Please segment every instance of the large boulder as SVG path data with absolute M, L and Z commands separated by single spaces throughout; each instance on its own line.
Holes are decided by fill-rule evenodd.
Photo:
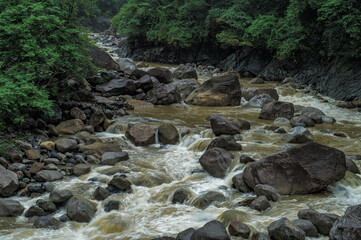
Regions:
M 341 217 L 337 220 L 334 223 L 329 235 L 330 236 L 330 240 L 356 240 L 360 239 L 361 235 L 361 205 L 355 205 L 357 206 L 352 206 L 348 208 L 347 209 L 344 216 Z
M 240 132 L 237 126 L 230 122 L 225 118 L 221 116 L 215 114 L 210 117 L 210 121 L 212 130 L 216 136 L 222 135 L 232 135 L 239 134 Z
M 9 199 L 0 199 L 0 217 L 15 217 L 19 216 L 23 213 L 24 209 L 24 207 L 17 201 Z
M 178 142 L 179 140 L 179 134 L 175 126 L 169 123 L 164 123 L 160 125 L 158 129 L 158 134 L 159 140 L 161 143 L 168 144 L 174 144 Z
M 262 108 L 264 104 L 268 103 L 269 102 L 273 102 L 275 101 L 270 95 L 266 94 L 258 94 L 260 95 L 253 96 L 249 101 L 247 104 L 247 106 L 255 108 Z
M 70 120 L 63 122 L 56 126 L 56 129 L 59 134 L 70 135 L 74 135 L 79 132 L 84 128 L 84 123 L 79 119 L 72 119 L 74 120 Z
M 317 228 L 317 231 L 321 234 L 326 236 L 329 235 L 331 229 L 335 220 L 334 219 L 334 218 L 327 214 L 318 212 L 318 211 L 311 209 L 306 209 L 299 211 L 298 214 L 299 219 L 303 219 L 311 221 L 313 225 Z
M 134 145 L 139 146 L 145 146 L 156 143 L 155 142 L 155 131 L 150 126 L 139 124 L 138 124 L 131 126 L 126 132 L 126 136 Z
M 301 110 L 301 114 L 309 117 L 317 124 L 319 124 L 323 122 L 322 118 L 326 116 L 324 112 L 319 109 L 312 107 L 303 107 Z
M 131 189 L 131 185 L 132 185 L 130 181 L 129 181 L 125 178 L 117 176 L 114 176 L 110 182 L 109 181 L 109 186 L 110 186 L 114 187 L 116 191 L 129 191 Z
M 77 141 L 72 139 L 59 139 L 55 141 L 55 144 L 57 151 L 65 153 L 68 152 L 72 152 L 78 149 Z
M 177 79 L 190 79 L 195 78 L 193 79 L 198 79 L 197 72 L 195 71 L 197 70 L 192 67 L 184 65 L 180 65 L 173 73 L 173 77 Z
M 178 94 L 176 90 L 176 86 L 173 84 L 161 84 L 148 91 L 147 95 L 150 100 L 153 104 L 160 105 L 167 105 L 175 103 L 179 103 L 181 98 L 179 94 Z
M 265 94 L 269 95 L 270 97 L 276 101 L 280 100 L 279 99 L 279 96 L 276 89 L 275 88 L 267 87 L 245 87 L 247 88 L 242 88 L 242 96 L 248 101 L 254 97 L 258 95 Z
M 121 70 L 133 70 L 137 69 L 137 67 L 134 62 L 131 58 L 120 58 L 116 59 L 116 61 L 119 65 L 120 69 Z
M 310 131 L 306 128 L 302 127 L 296 127 L 294 128 L 293 128 L 285 134 L 284 135 L 282 138 L 283 141 L 290 143 L 304 143 L 313 141 L 313 136 Z
M 63 179 L 63 175 L 60 172 L 52 170 L 43 170 L 41 171 L 40 171 L 36 174 L 35 179 L 40 182 L 50 182 L 59 180 Z
M 216 220 L 207 223 L 202 227 L 194 232 L 191 237 L 190 240 L 230 240 L 230 239 L 225 228 L 222 223 Z
M 90 222 L 91 220 L 94 216 L 96 212 L 96 208 L 95 204 L 88 200 L 84 198 L 78 197 L 72 197 L 67 204 L 67 214 L 70 219 L 77 222 Z
M 274 222 L 269 225 L 268 230 L 269 235 L 271 239 L 278 240 L 284 240 L 288 239 L 293 240 L 304 240 L 305 238 L 305 232 L 301 229 L 294 225 L 289 219 L 285 218 L 281 218 L 281 219 Z
M 208 150 L 200 157 L 199 161 L 202 167 L 211 175 L 218 178 L 224 178 L 228 169 L 232 162 L 232 158 L 233 158 L 232 154 L 221 148 L 213 148 Z
M 259 118 L 262 119 L 271 120 L 275 120 L 276 118 L 283 117 L 289 119 L 293 118 L 294 114 L 294 106 L 292 103 L 286 102 L 282 102 L 276 101 L 278 102 L 269 102 L 264 104 L 260 113 Z
M 134 80 L 129 79 L 125 78 L 120 78 L 122 79 L 114 79 L 108 82 L 109 83 L 101 84 L 96 86 L 96 91 L 100 92 L 103 96 L 108 97 L 112 96 L 125 95 L 135 95 L 136 93 L 136 85 Z
M 238 173 L 240 174 L 236 174 L 232 179 L 233 187 L 240 191 L 241 192 L 250 192 L 250 188 L 248 186 L 245 182 L 244 180 L 243 173 Z
M 345 154 L 338 150 L 330 147 L 324 146 L 314 142 L 310 142 L 305 144 L 277 152 L 247 166 L 244 171 L 244 178 L 249 187 L 254 189 L 257 184 L 266 184 L 272 186 L 280 194 L 304 194 L 316 192 L 321 190 L 327 186 L 341 180 L 344 176 L 346 171 Z
M 112 70 L 120 70 L 120 68 L 119 66 L 112 58 L 107 52 L 99 48 L 95 47 L 91 49 L 90 55 L 92 59 L 93 64 L 97 67 L 101 69 L 105 68 L 106 69 L 109 71 Z
M 115 144 L 107 143 L 96 142 L 94 143 L 89 145 L 85 145 L 81 146 L 79 150 L 85 154 L 90 155 L 97 155 L 100 157 L 106 152 L 121 152 L 122 150 L 119 145 Z
M 18 188 L 19 187 L 19 183 L 18 176 L 13 172 L 6 169 L 1 166 L 0 167 L 0 196 L 3 197 L 8 197 L 14 194 Z
M 136 82 L 137 86 L 143 90 L 145 92 L 147 92 L 153 88 L 159 86 L 161 84 L 156 78 L 149 75 L 144 75 Z
M 186 104 L 205 106 L 236 106 L 240 104 L 241 99 L 242 95 L 241 91 L 241 87 L 237 76 L 233 75 L 226 75 L 222 76 L 215 77 L 207 81 L 202 84 L 189 95 L 185 100 Z
M 318 237 L 318 233 L 317 228 L 313 225 L 311 221 L 304 219 L 297 219 L 291 222 L 293 223 L 293 224 L 300 228 L 305 232 L 306 236 L 313 237 Z
M 172 73 L 169 69 L 165 68 L 158 67 L 151 69 L 148 71 L 149 75 L 150 75 L 158 79 L 159 81 L 159 82 L 167 84 L 173 82 L 173 77 Z

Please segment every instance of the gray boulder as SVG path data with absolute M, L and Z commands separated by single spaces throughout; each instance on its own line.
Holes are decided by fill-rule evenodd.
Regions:
M 279 97 L 279 96 L 276 89 L 275 88 L 267 87 L 247 87 L 242 89 L 242 96 L 248 101 L 255 96 L 265 94 L 269 95 L 270 97 L 276 101 L 278 101 Z
M 23 213 L 24 209 L 24 207 L 17 201 L 9 199 L 0 199 L 0 217 L 15 217 L 19 216 Z
M 148 71 L 149 75 L 154 77 L 158 79 L 159 81 L 159 82 L 167 84 L 173 82 L 173 76 L 171 71 L 166 68 L 163 68 L 158 67 L 151 69 Z
M 19 183 L 18 176 L 13 172 L 6 169 L 1 166 L 0 167 L 0 196 L 4 197 L 8 197 L 14 194 L 18 188 L 19 187 Z
M 264 104 L 269 103 L 267 102 L 272 102 L 276 101 L 269 95 L 267 94 L 262 94 L 254 96 L 248 101 L 247 106 L 254 108 L 262 108 Z
M 96 208 L 95 204 L 88 200 L 84 198 L 78 197 L 73 197 L 68 201 L 67 206 L 67 214 L 70 219 L 77 222 L 90 222 L 91 220 L 94 216 L 96 212 Z
M 357 206 L 352 206 L 348 208 L 347 209 L 344 216 L 340 217 L 333 225 L 330 231 L 330 240 L 359 240 L 361 235 L 361 205 L 355 205 Z
M 304 240 L 305 238 L 305 232 L 301 229 L 294 225 L 289 219 L 285 218 L 281 218 L 281 219 L 274 222 L 269 225 L 268 230 L 269 235 L 271 239 L 278 240 L 284 240 L 288 239 L 297 240 Z
M 299 219 L 303 219 L 311 221 L 313 225 L 317 228 L 318 232 L 323 235 L 328 236 L 335 220 L 334 218 L 327 214 L 321 213 L 315 210 L 311 209 L 307 209 L 299 211 L 298 216 Z
M 107 152 L 102 155 L 101 164 L 104 165 L 110 165 L 112 166 L 121 161 L 124 161 L 129 159 L 129 155 L 127 152 L 123 151 L 121 152 Z
M 179 140 L 179 134 L 176 128 L 173 124 L 167 123 L 163 123 L 159 126 L 158 131 L 158 133 L 159 141 L 164 144 L 176 144 Z
M 55 141 L 55 143 L 57 151 L 64 153 L 68 152 L 72 152 L 76 150 L 77 150 L 78 144 L 77 146 L 77 141 L 72 139 L 59 139 Z
M 212 130 L 216 136 L 223 135 L 232 135 L 239 134 L 240 132 L 238 128 L 232 123 L 228 121 L 225 117 L 218 115 L 215 114 L 210 117 L 210 121 Z
M 50 201 L 57 204 L 61 204 L 65 203 L 70 199 L 74 196 L 73 195 L 71 191 L 67 190 L 56 190 L 52 192 L 51 192 L 49 197 Z
M 36 174 L 35 179 L 40 182 L 51 182 L 63 179 L 63 175 L 60 172 L 52 170 L 44 170 L 40 171 Z
M 264 104 L 260 113 L 259 118 L 262 119 L 270 120 L 274 120 L 279 117 L 283 117 L 289 119 L 293 118 L 294 114 L 294 107 L 292 103 L 286 102 L 282 102 L 276 101 L 278 102 L 269 102 Z
M 125 78 L 122 78 L 118 79 L 114 79 L 108 82 L 109 83 L 101 84 L 96 86 L 96 91 L 101 93 L 103 97 L 107 97 L 123 95 L 135 95 L 136 93 L 136 85 L 135 81 L 130 79 Z
M 207 223 L 202 227 L 194 232 L 191 237 L 190 240 L 230 240 L 230 239 L 225 228 L 221 222 L 214 220 L 212 221 Z
M 233 156 L 230 153 L 223 149 L 219 148 L 213 148 L 208 150 L 200 157 L 199 161 L 201 165 L 208 173 L 214 177 L 220 178 L 224 178 L 229 167 L 231 165 Z
M 285 134 L 284 135 L 282 138 L 283 141 L 290 143 L 301 143 L 312 142 L 313 140 L 313 136 L 310 131 L 306 128 L 302 127 L 294 127 Z

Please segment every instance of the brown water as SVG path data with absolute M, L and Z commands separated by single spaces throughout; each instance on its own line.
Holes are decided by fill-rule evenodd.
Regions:
M 133 183 L 132 193 L 116 194 L 102 202 L 94 201 L 98 206 L 98 210 L 93 220 L 88 224 L 69 222 L 65 224 L 58 230 L 33 229 L 31 223 L 23 216 L 16 218 L 0 218 L 0 240 L 33 239 L 67 239 L 87 240 L 114 239 L 149 239 L 162 236 L 175 236 L 179 232 L 191 227 L 198 228 L 211 220 L 217 219 L 226 224 L 232 220 L 239 220 L 250 226 L 254 230 L 266 232 L 267 226 L 272 222 L 282 217 L 287 217 L 291 220 L 296 219 L 299 210 L 311 207 L 319 211 L 342 215 L 347 207 L 361 203 L 361 183 L 360 176 L 348 173 L 344 180 L 332 186 L 328 187 L 328 191 L 316 194 L 297 196 L 282 196 L 279 202 L 272 203 L 272 208 L 264 213 L 245 207 L 236 206 L 238 202 L 252 195 L 252 193 L 241 193 L 231 188 L 231 178 L 242 171 L 244 166 L 238 162 L 238 157 L 243 153 L 258 159 L 282 149 L 286 144 L 280 140 L 283 135 L 262 130 L 265 125 L 272 125 L 272 121 L 258 119 L 259 109 L 248 108 L 240 106 L 234 107 L 202 107 L 177 104 L 170 106 L 157 106 L 153 108 L 130 111 L 131 115 L 120 118 L 106 133 L 98 134 L 105 142 L 117 142 L 130 154 L 130 160 L 119 163 L 114 167 L 104 166 L 93 166 L 92 172 L 79 178 L 67 178 L 60 182 L 55 183 L 57 189 L 68 189 L 77 195 L 81 195 L 90 199 L 93 192 L 97 186 L 105 186 L 115 173 L 125 173 Z M 291 89 L 284 89 L 274 83 L 267 83 L 268 86 L 276 87 L 281 96 L 280 100 L 292 102 L 300 105 L 317 107 L 338 121 L 334 125 L 324 124 L 309 129 L 314 134 L 316 142 L 340 149 L 348 155 L 360 155 L 361 114 L 353 110 L 341 109 L 323 100 L 332 100 L 304 94 Z M 235 159 L 225 179 L 214 178 L 205 173 L 192 173 L 192 169 L 201 168 L 198 159 L 214 136 L 209 127 L 209 121 L 205 120 L 209 115 L 216 113 L 231 118 L 242 118 L 251 122 L 251 130 L 241 132 L 243 151 L 233 152 Z M 145 123 L 155 127 L 164 121 L 172 123 L 179 128 L 188 127 L 192 132 L 181 139 L 180 144 L 173 146 L 162 146 L 157 144 L 147 147 L 136 147 L 124 138 L 124 133 L 129 122 Z M 203 211 L 193 206 L 200 194 L 211 190 L 215 190 L 223 193 L 228 200 L 224 203 L 210 206 Z M 172 193 L 179 188 L 185 188 L 191 196 L 185 204 L 171 204 Z M 104 213 L 103 206 L 110 200 L 120 200 L 120 210 Z M 321 129 L 328 129 L 332 131 L 345 133 L 348 137 L 342 138 L 320 132 Z M 35 203 L 37 199 L 13 197 L 21 202 L 27 208 Z M 97 177 L 99 182 L 91 182 L 87 179 Z M 55 215 L 58 217 L 65 213 L 63 209 Z M 242 79 L 242 84 L 247 87 L 247 79 Z M 329 239 L 324 236 L 316 239 Z M 355 162 L 360 167 L 361 163 Z

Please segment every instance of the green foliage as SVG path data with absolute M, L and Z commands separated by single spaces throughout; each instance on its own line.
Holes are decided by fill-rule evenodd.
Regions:
M 0 116 L 2 121 L 21 122 L 32 110 L 40 110 L 44 112 L 50 112 L 51 102 L 49 98 L 49 92 L 56 95 L 62 80 L 71 78 L 80 81 L 95 70 L 88 53 L 91 43 L 87 35 L 78 27 L 75 19 L 76 9 L 76 2 L 71 0 L 65 1 L 50 0 L 46 1 L 32 0 L 24 0 L 20 1 L 0 1 L 1 14 L 0 12 L 0 73 Z
M 139 41 L 147 41 L 153 44 L 166 44 L 183 48 L 216 41 L 224 48 L 231 48 L 243 46 L 250 46 L 265 49 L 273 53 L 280 59 L 287 59 L 296 57 L 299 52 L 317 52 L 324 49 L 329 56 L 354 57 L 361 57 L 361 5 L 358 0 L 343 1 L 339 0 L 228 0 L 224 1 L 196 0 L 192 1 L 182 0 L 171 1 L 167 0 L 131 0 L 122 7 L 117 15 L 112 19 L 112 25 L 117 28 L 120 34 L 128 36 Z

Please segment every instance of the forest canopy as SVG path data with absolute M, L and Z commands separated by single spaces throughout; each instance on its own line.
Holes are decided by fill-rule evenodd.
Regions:
M 268 50 L 281 60 L 291 58 L 299 52 L 323 52 L 328 56 L 355 57 L 361 57 L 361 5 L 358 0 L 227 0 L 223 1 L 209 0 L 129 0 L 112 20 L 112 24 L 118 31 L 122 35 L 157 45 L 166 44 L 178 48 L 186 48 L 200 44 L 217 42 L 222 48 L 231 48 L 247 46 Z

